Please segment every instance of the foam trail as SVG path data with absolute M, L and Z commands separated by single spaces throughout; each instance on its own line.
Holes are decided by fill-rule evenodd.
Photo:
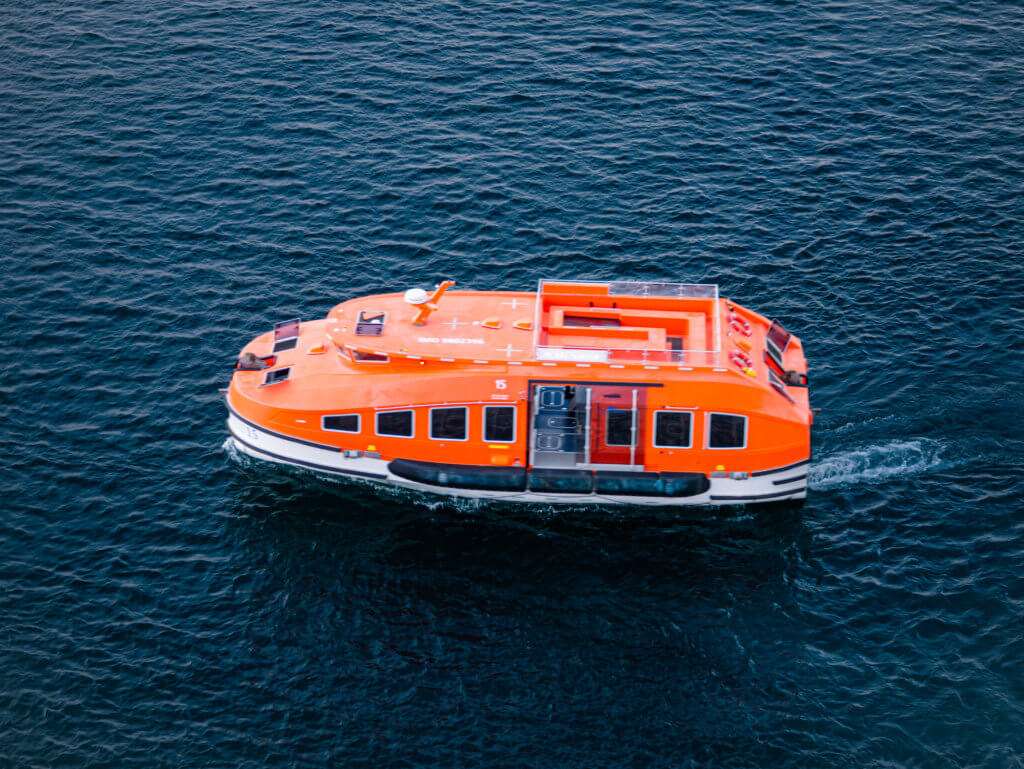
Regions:
M 809 487 L 815 490 L 824 490 L 849 485 L 917 474 L 942 466 L 946 463 L 942 456 L 943 444 L 937 441 L 927 439 L 894 440 L 888 443 L 840 452 L 823 458 L 812 465 L 808 475 Z

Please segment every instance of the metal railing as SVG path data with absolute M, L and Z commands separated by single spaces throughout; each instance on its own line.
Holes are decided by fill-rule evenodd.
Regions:
M 721 348 L 721 310 L 719 301 L 719 288 L 717 284 L 707 284 L 625 281 L 575 281 L 539 280 L 534 329 L 534 350 L 536 359 L 542 361 L 620 364 L 640 364 L 656 366 L 715 367 L 722 365 Z M 709 300 L 712 304 L 712 312 L 714 349 L 619 348 L 605 345 L 552 345 L 540 344 L 546 285 L 593 287 L 607 286 L 608 296 L 627 297 L 695 299 Z M 559 294 L 546 294 L 552 299 Z

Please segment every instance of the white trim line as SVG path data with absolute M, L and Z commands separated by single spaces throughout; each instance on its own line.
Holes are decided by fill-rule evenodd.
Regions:
M 455 402 L 443 402 L 412 404 L 399 406 L 373 407 L 375 412 L 437 407 L 473 406 L 474 405 L 494 405 L 494 401 L 477 401 L 463 402 L 457 401 Z

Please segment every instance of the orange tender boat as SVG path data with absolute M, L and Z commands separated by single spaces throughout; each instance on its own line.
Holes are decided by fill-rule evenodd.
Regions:
M 811 420 L 803 345 L 778 323 L 719 296 L 717 285 L 626 282 L 541 281 L 536 292 L 448 291 L 453 281 L 445 281 L 429 295 L 421 289 L 356 298 L 333 307 L 325 319 L 309 322 L 287 321 L 251 341 L 243 350 L 227 392 L 228 427 L 238 450 L 253 457 L 328 474 L 434 493 L 528 503 L 679 505 L 684 504 L 737 504 L 805 498 Z

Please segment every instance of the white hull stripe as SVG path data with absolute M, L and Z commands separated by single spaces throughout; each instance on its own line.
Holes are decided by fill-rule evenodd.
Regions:
M 447 496 L 493 499 L 513 502 L 570 505 L 598 504 L 602 505 L 683 506 L 715 504 L 731 504 L 788 499 L 803 499 L 806 495 L 806 473 L 776 480 L 769 477 L 751 479 L 712 478 L 710 490 L 693 496 L 685 497 L 564 493 L 557 492 L 482 490 L 438 486 L 412 481 L 389 472 L 387 461 L 368 458 L 348 458 L 337 448 L 285 436 L 254 424 L 231 410 L 228 422 L 228 428 L 237 448 L 242 452 L 258 459 L 300 467 L 337 476 L 344 476 Z M 787 467 L 779 470 L 761 472 L 761 476 L 784 474 Z M 788 489 L 774 490 L 792 484 Z M 807 461 L 796 464 L 802 467 Z
M 335 452 L 341 452 L 339 447 L 314 442 L 277 432 L 255 423 L 241 415 L 231 407 L 229 403 L 225 400 L 226 405 L 230 413 L 233 417 L 255 429 L 259 430 L 280 439 L 323 450 Z
M 802 488 L 768 494 L 754 495 L 731 496 L 719 495 L 710 495 L 709 500 L 717 502 L 726 502 L 741 503 L 773 499 L 793 496 L 798 493 L 803 497 L 806 490 Z
M 751 477 L 756 477 L 783 472 L 800 467 L 810 463 L 811 460 L 809 458 L 792 464 L 776 468 L 752 472 L 750 474 Z
M 231 430 L 234 441 L 249 450 L 281 462 L 337 474 L 369 478 L 381 480 L 386 480 L 388 476 L 383 474 L 370 473 L 346 469 L 342 470 L 331 466 L 323 465 L 277 454 L 255 446 L 236 435 Z

